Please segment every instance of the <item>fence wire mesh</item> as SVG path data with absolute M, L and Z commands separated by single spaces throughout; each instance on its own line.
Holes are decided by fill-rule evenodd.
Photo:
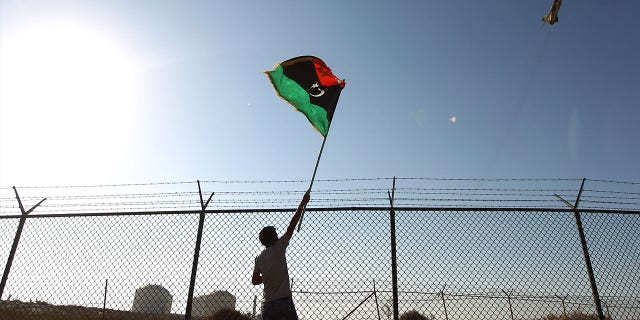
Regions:
M 596 314 L 572 212 L 464 210 L 396 210 L 398 283 L 400 314 L 413 310 L 442 319 L 541 319 L 549 316 L 577 313 Z M 82 317 L 100 319 L 103 302 L 111 310 L 174 314 L 178 319 L 185 310 L 198 221 L 198 214 L 159 214 L 31 217 L 26 223 L 3 298 L 5 311 L 19 305 L 14 301 L 33 302 L 24 304 L 34 316 L 58 306 L 81 306 L 90 308 Z M 391 297 L 391 265 L 388 211 L 377 209 L 308 210 L 302 232 L 295 234 L 287 253 L 294 298 L 301 319 L 369 319 L 390 319 Z M 255 234 L 265 225 L 275 225 L 281 232 L 287 223 L 292 211 L 260 212 L 209 212 L 206 217 L 194 295 L 214 304 L 194 303 L 193 316 L 205 315 L 220 306 L 227 306 L 252 316 L 259 316 L 262 297 L 261 288 L 250 285 L 254 257 L 262 250 Z M 638 231 L 640 224 L 639 214 L 595 212 L 583 214 L 595 272 L 606 312 L 612 319 L 638 319 L 640 315 L 640 279 Z M 3 259 L 6 260 L 17 222 L 17 218 L 4 218 L 0 220 Z
M 596 310 L 574 215 L 570 209 L 483 207 L 421 207 L 408 205 L 395 208 L 398 309 L 400 315 L 416 312 L 430 319 L 595 319 Z M 35 214 L 27 216 L 0 304 L 0 319 L 185 319 L 199 218 L 199 211 L 109 212 L 67 213 L 63 211 Z M 301 232 L 295 233 L 287 252 L 293 297 L 300 319 L 389 319 L 393 318 L 390 215 L 389 207 L 315 207 L 313 200 L 305 214 Z M 263 287 L 250 285 L 254 260 L 263 248 L 256 236 L 262 227 L 273 224 L 281 235 L 293 214 L 293 209 L 224 209 L 206 210 L 195 281 L 191 317 L 202 320 L 222 308 L 235 309 L 249 318 L 260 319 Z M 587 209 L 580 212 L 605 318 L 613 319 L 640 319 L 640 213 L 632 210 Z M 0 215 L 0 262 L 5 271 L 20 218 L 14 215 Z M 301 192 L 291 191 L 286 197 L 299 198 Z M 37 194 L 25 202 L 32 204 L 40 199 Z

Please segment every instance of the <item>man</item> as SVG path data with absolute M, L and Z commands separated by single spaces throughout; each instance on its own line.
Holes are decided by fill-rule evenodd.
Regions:
M 253 285 L 264 284 L 264 302 L 262 315 L 264 320 L 298 320 L 298 318 L 292 298 L 292 294 L 290 288 L 290 282 L 286 259 L 286 250 L 295 228 L 310 197 L 309 191 L 307 191 L 293 216 L 285 233 L 279 239 L 274 226 L 267 226 L 260 231 L 259 240 L 266 248 L 256 257 L 252 280 Z

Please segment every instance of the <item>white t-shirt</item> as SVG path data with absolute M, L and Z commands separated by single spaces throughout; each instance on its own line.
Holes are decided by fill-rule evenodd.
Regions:
M 277 240 L 275 244 L 266 248 L 256 257 L 255 262 L 254 273 L 261 273 L 264 287 L 264 301 L 270 301 L 291 296 L 290 283 L 288 272 L 286 257 L 286 251 L 289 241 L 282 237 Z

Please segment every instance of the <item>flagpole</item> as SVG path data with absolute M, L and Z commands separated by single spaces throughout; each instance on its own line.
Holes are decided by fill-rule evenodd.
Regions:
M 326 136 L 325 136 L 322 143 L 318 156 L 313 173 L 311 180 L 310 185 L 308 190 L 310 191 L 312 188 L 315 178 L 319 163 L 321 157 L 325 144 L 326 140 Z
M 318 167 L 321 157 L 329 131 L 331 124 L 331 118 L 328 124 L 327 129 L 325 136 L 324 134 L 323 136 L 323 140 L 318 156 L 313 173 L 310 184 L 309 189 L 306 191 L 310 193 L 311 190 L 313 185 Z M 297 230 L 299 232 L 301 228 L 302 222 L 306 208 L 306 204 L 302 211 Z M 335 98 L 335 102 L 333 103 L 334 107 L 336 105 L 340 95 L 340 91 L 339 90 Z
M 307 191 L 309 194 L 311 190 L 315 179 L 315 178 L 318 167 L 321 157 L 325 144 L 327 136 L 325 136 L 324 136 L 323 140 L 318 156 L 313 173 L 311 180 L 310 185 Z M 299 232 L 301 228 L 303 218 L 306 207 L 306 204 L 301 214 L 301 216 L 298 225 L 297 231 Z M 328 129 L 327 131 L 327 135 L 328 135 Z

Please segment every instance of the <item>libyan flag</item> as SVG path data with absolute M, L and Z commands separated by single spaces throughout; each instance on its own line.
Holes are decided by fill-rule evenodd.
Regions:
M 303 113 L 318 132 L 326 137 L 341 91 L 345 85 L 345 81 L 336 77 L 321 59 L 311 56 L 301 56 L 283 62 L 275 66 L 273 70 L 266 72 L 278 95 L 292 105 L 299 111 Z

